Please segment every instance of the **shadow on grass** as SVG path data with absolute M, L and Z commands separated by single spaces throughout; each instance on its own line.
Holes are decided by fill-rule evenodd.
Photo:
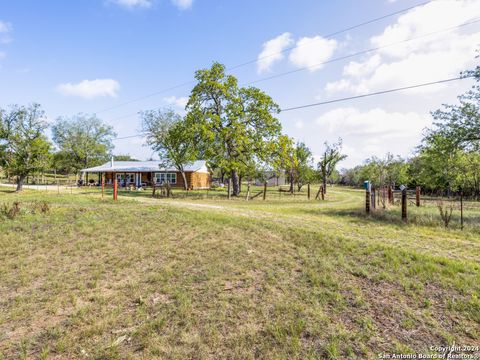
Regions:
M 0 193 L 6 194 L 10 194 L 15 193 L 15 190 L 11 189 L 7 189 L 3 188 L 1 190 L 0 188 Z

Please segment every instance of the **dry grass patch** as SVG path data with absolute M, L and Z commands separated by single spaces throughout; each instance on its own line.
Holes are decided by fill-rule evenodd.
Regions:
M 376 239 L 370 221 L 357 223 L 356 217 L 333 215 L 327 209 L 353 206 L 345 201 L 345 193 L 340 192 L 336 200 L 325 205 L 312 205 L 312 212 L 306 213 L 308 204 L 296 202 L 286 203 L 284 209 L 278 204 L 222 202 L 222 208 L 173 206 L 125 201 L 115 204 L 92 197 L 42 195 L 50 209 L 48 214 L 30 213 L 0 222 L 0 351 L 4 358 L 83 358 L 106 359 L 135 358 L 269 359 L 342 358 L 374 358 L 379 351 L 423 351 L 433 344 L 451 342 L 473 344 L 479 340 L 480 308 L 480 267 L 474 254 L 469 258 L 448 253 L 429 253 L 423 248 L 429 240 L 421 234 L 428 230 L 441 237 L 444 229 L 401 227 L 395 224 L 381 224 L 385 239 Z M 21 201 L 28 201 L 39 194 L 26 191 Z M 16 201 L 13 194 L 2 194 L 0 201 Z M 478 245 L 478 238 L 472 233 L 469 240 Z M 390 241 L 395 236 L 401 236 L 400 241 Z

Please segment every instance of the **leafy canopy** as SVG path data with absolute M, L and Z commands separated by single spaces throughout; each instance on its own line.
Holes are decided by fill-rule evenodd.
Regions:
M 112 140 L 116 136 L 112 126 L 108 125 L 94 115 L 80 114 L 71 117 L 62 117 L 58 118 L 52 128 L 53 139 L 60 151 L 65 154 L 63 157 L 70 167 L 77 171 L 83 168 L 88 167 L 95 166 L 107 161 L 113 148 Z
M 279 120 L 272 115 L 279 112 L 279 107 L 271 98 L 259 89 L 252 87 L 239 87 L 237 80 L 234 76 L 226 75 L 224 65 L 215 62 L 210 69 L 198 70 L 195 75 L 197 82 L 191 93 L 187 106 L 187 124 L 194 132 L 197 148 L 210 162 L 227 172 L 243 173 L 248 171 L 251 167 L 252 161 L 258 162 L 270 160 L 274 151 L 275 145 L 281 133 L 281 126 Z
M 33 104 L 29 106 L 22 106 L 14 105 L 8 110 L 0 109 L 0 165 L 11 174 L 19 177 L 19 185 L 18 190 L 21 190 L 23 179 L 34 171 L 44 170 L 49 166 L 51 145 L 44 134 L 48 126 L 45 119 L 45 115 L 39 104 Z

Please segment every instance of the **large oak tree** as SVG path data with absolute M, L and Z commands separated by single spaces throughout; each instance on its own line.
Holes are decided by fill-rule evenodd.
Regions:
M 48 126 L 44 113 L 39 104 L 33 104 L 29 106 L 22 106 L 14 105 L 8 110 L 0 109 L 0 164 L 10 175 L 17 176 L 17 191 L 22 191 L 24 180 L 31 172 L 42 170 L 49 166 L 51 145 L 44 134 Z
M 162 161 L 165 166 L 170 165 L 174 166 L 181 174 L 184 182 L 184 189 L 188 190 L 188 184 L 185 172 L 185 167 L 196 159 L 197 151 L 194 142 L 193 131 L 180 115 L 176 114 L 173 110 L 169 109 L 163 110 L 150 110 L 141 113 L 143 130 L 147 137 L 147 142 L 154 150 L 158 152 Z
M 233 195 L 238 196 L 240 192 L 239 176 L 250 168 L 253 160 L 264 161 L 269 158 L 274 151 L 275 144 L 281 133 L 281 125 L 279 121 L 274 115 L 280 111 L 278 105 L 265 93 L 255 87 L 240 87 L 237 80 L 234 76 L 226 74 L 224 65 L 215 62 L 210 69 L 198 70 L 195 75 L 197 83 L 191 93 L 187 106 L 187 124 L 194 132 L 201 152 L 209 161 L 230 174 L 233 182 Z
M 77 171 L 83 168 L 99 165 L 103 162 L 107 161 L 113 148 L 112 140 L 116 136 L 112 126 L 106 124 L 94 115 L 79 114 L 72 117 L 62 117 L 58 118 L 52 128 L 53 139 L 63 156 L 62 157 L 67 163 L 64 167 L 69 167 Z

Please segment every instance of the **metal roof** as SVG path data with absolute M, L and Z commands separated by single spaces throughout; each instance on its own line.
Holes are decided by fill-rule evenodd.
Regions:
M 112 160 L 102 165 L 94 167 L 82 169 L 81 172 L 97 173 L 106 172 L 177 172 L 178 170 L 174 167 L 164 167 L 162 161 L 116 161 Z M 192 172 L 209 173 L 205 160 L 198 160 L 188 164 L 184 168 L 186 172 Z

